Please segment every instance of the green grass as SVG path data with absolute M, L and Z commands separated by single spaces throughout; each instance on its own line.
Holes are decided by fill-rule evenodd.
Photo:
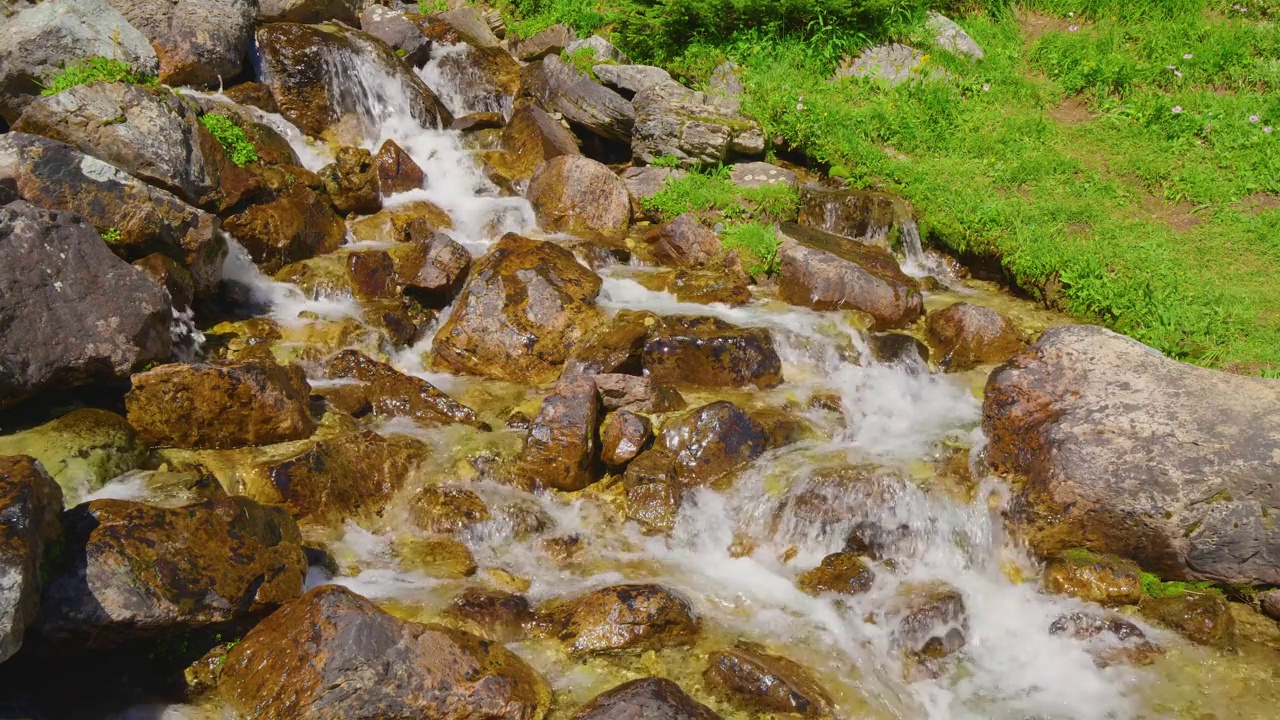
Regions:
M 449 8 L 448 0 L 417 0 L 417 8 L 419 14 L 424 15 L 435 12 L 446 12 Z
M 768 185 L 758 188 L 745 189 L 737 187 L 730 179 L 727 166 L 703 171 L 693 170 L 680 177 L 669 177 L 659 193 L 644 199 L 642 203 L 646 210 L 657 215 L 663 220 L 669 220 L 689 212 L 713 212 L 728 220 L 751 218 L 778 221 L 794 220 L 799 208 L 799 196 L 795 189 L 785 185 Z
M 155 85 L 157 81 L 156 77 L 135 71 L 129 64 L 118 60 L 102 57 L 94 57 L 81 62 L 68 63 L 51 77 L 41 92 L 44 96 L 54 95 L 70 88 L 96 81 L 113 82 L 123 81 L 139 85 Z
M 780 243 L 775 226 L 756 222 L 744 222 L 730 225 L 723 232 L 721 236 L 722 245 L 725 249 L 737 251 L 749 273 L 753 275 L 773 275 L 777 273 L 779 264 L 778 249 Z
M 244 166 L 258 161 L 259 157 L 255 146 L 249 141 L 244 132 L 232 119 L 222 115 L 210 113 L 200 116 L 200 122 L 219 142 L 230 158 L 238 166 Z

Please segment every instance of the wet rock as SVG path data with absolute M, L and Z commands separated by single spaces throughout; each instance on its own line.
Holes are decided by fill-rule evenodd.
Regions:
M 572 29 L 564 24 L 556 24 L 526 39 L 522 39 L 515 43 L 512 49 L 513 54 L 522 61 L 534 61 L 552 54 L 559 54 L 577 38 Z
M 545 612 L 555 629 L 553 634 L 568 646 L 569 651 L 575 655 L 590 655 L 622 651 L 637 651 L 692 644 L 700 627 L 688 600 L 663 586 L 648 584 L 632 584 L 612 586 L 593 591 Z
M 730 180 L 738 187 L 744 189 L 753 189 L 770 186 L 783 186 L 795 189 L 799 186 L 794 172 L 772 164 L 763 162 L 735 163 L 730 169 Z
M 419 235 L 427 237 L 425 241 L 413 242 L 402 250 L 394 251 L 396 275 L 404 289 L 415 298 L 429 307 L 442 309 L 448 306 L 461 290 L 470 270 L 472 259 L 466 248 L 443 233 L 428 231 Z
M 968 632 L 967 613 L 962 595 L 955 589 L 940 582 L 902 586 L 890 612 L 895 624 L 891 638 L 892 643 L 907 654 L 930 659 L 938 659 L 954 653 L 964 646 Z
M 980 46 L 952 20 L 934 11 L 929 11 L 926 25 L 927 29 L 933 33 L 935 45 L 958 55 L 966 56 L 974 60 L 980 60 L 984 58 L 984 52 Z
M 224 222 L 224 228 L 241 242 L 259 268 L 266 273 L 274 273 L 287 264 L 334 251 L 341 245 L 345 232 L 342 222 L 326 201 L 309 188 L 299 183 L 271 202 L 251 206 L 244 212 L 228 218 Z
M 392 140 L 388 139 L 381 146 L 374 160 L 380 193 L 384 196 L 422 188 L 425 182 L 425 176 L 420 166 L 401 148 Z
M 638 92 L 632 102 L 635 114 L 632 146 L 633 154 L 642 162 L 649 165 L 659 156 L 674 156 L 686 165 L 722 163 L 732 155 L 758 155 L 764 152 L 764 134 L 759 124 L 742 116 L 740 99 L 695 92 L 671 80 L 651 85 Z
M 192 273 L 198 295 L 215 295 L 227 252 L 226 242 L 217 231 L 217 222 L 214 216 L 188 206 L 172 194 L 146 184 L 99 159 L 85 155 L 65 144 L 29 134 L 13 132 L 0 136 L 0 198 L 15 196 L 41 208 L 74 212 L 89 222 L 98 232 L 111 236 L 110 250 L 128 262 L 158 252 L 170 257 Z
M 621 684 L 601 694 L 585 705 L 573 716 L 573 720 L 720 720 L 720 716 L 685 693 L 676 683 L 664 678 L 643 678 Z
M 259 22 L 264 23 L 286 22 L 299 23 L 318 23 L 334 20 L 349 24 L 358 23 L 360 6 L 364 4 L 361 0 L 259 0 Z
M 1154 657 L 1162 652 L 1161 648 L 1148 640 L 1144 632 L 1135 624 L 1120 617 L 1087 612 L 1074 612 L 1058 617 L 1049 627 L 1050 635 L 1068 635 L 1085 644 L 1085 649 L 1094 659 L 1096 665 L 1103 668 L 1118 664 L 1133 665 L 1146 665 L 1154 661 Z
M 374 360 L 354 350 L 342 350 L 326 363 L 326 376 L 331 379 L 356 379 L 366 383 L 365 393 L 375 414 L 387 417 L 407 417 L 429 426 L 453 423 L 467 424 L 487 431 L 490 427 L 480 419 L 474 410 L 458 402 L 423 379 L 401 373 L 389 365 Z
M 428 537 L 403 537 L 396 540 L 394 550 L 402 568 L 438 579 L 459 579 L 474 576 L 478 569 L 475 559 L 466 545 L 454 538 Z
M 503 129 L 507 123 L 506 119 L 501 112 L 475 112 L 457 118 L 450 124 L 450 129 L 459 131 L 465 134 L 485 135 L 481 132 L 486 130 Z
M 222 92 L 225 96 L 236 104 L 253 107 L 273 114 L 278 111 L 268 87 L 261 83 L 249 81 L 227 88 Z
M 262 502 L 283 504 L 296 518 L 322 523 L 364 513 L 379 513 L 392 496 L 403 486 L 409 475 L 425 456 L 424 447 L 407 438 L 385 438 L 372 432 L 362 431 L 335 436 L 318 442 L 313 448 L 293 458 L 267 468 L 268 483 L 246 488 L 246 494 Z
M 231 448 L 303 439 L 311 434 L 315 426 L 309 411 L 309 386 L 302 368 L 260 361 L 221 361 L 208 363 L 163 365 L 132 377 L 132 388 L 125 398 L 129 423 L 146 444 L 182 448 Z
M 0 407 L 8 406 L 50 387 L 63 387 L 121 380 L 148 362 L 168 360 L 171 350 L 169 327 L 173 314 L 166 291 L 140 271 L 111 254 L 101 237 L 80 216 L 63 212 L 46 212 L 21 202 L 0 209 L 0 326 L 6 330 L 0 336 Z
M 751 712 L 780 713 L 793 713 L 808 717 L 828 717 L 833 704 L 827 693 L 803 666 L 787 658 L 767 652 L 761 646 L 740 641 L 735 647 L 711 653 L 703 676 L 710 690 L 722 698 Z
M 859 241 L 866 244 L 888 249 L 893 231 L 901 229 L 904 222 L 910 218 L 910 208 L 902 199 L 887 193 L 859 190 L 832 190 L 816 187 L 806 187 L 801 194 L 801 206 L 798 222 L 801 226 Z
M 154 74 L 160 69 L 155 51 L 146 37 L 105 0 L 49 0 L 23 10 L 6 21 L 0 35 L 0 114 L 8 124 L 16 122 L 27 104 L 39 96 L 54 75 L 66 65 L 100 57 L 116 58 L 147 74 Z
M 646 449 L 653 437 L 651 424 L 648 418 L 623 409 L 611 415 L 605 422 L 601 431 L 601 459 L 605 465 L 616 472 L 624 467 Z
M 219 685 L 221 696 L 240 714 L 264 720 L 320 720 L 324 718 L 423 717 L 459 720 L 466 718 L 501 718 L 540 720 L 550 703 L 550 691 L 529 665 L 500 645 L 458 630 L 398 620 L 347 589 L 324 585 L 263 621 L 227 654 Z
M 593 376 L 605 410 L 612 411 L 623 410 L 642 413 L 665 413 L 684 409 L 686 405 L 684 398 L 674 389 L 656 382 L 646 377 L 622 374 L 601 374 Z
M 629 143 L 636 116 L 632 104 L 617 93 L 592 80 L 587 74 L 553 54 L 536 63 L 526 67 L 523 76 L 524 90 L 549 112 L 558 113 L 573 125 L 589 133 L 606 139 Z
M 490 517 L 489 511 L 483 500 L 473 492 L 464 488 L 450 485 L 431 485 L 422 489 L 413 499 L 410 511 L 416 525 L 425 531 L 438 534 L 452 534 L 460 532 L 476 524 L 487 521 Z
M 705 484 L 721 477 L 749 462 L 763 453 L 768 447 L 768 438 L 763 427 L 749 415 L 728 401 L 719 401 L 688 411 L 666 421 L 658 434 L 655 446 L 669 451 L 675 457 L 677 477 L 683 482 L 691 484 Z
M 362 148 L 343 146 L 335 153 L 335 161 L 321 169 L 318 174 L 324 182 L 328 197 L 339 214 L 345 216 L 351 214 L 369 215 L 377 212 L 382 208 L 378 173 L 374 166 L 373 158 L 370 152 Z
M 1196 643 L 1219 647 L 1230 647 L 1235 643 L 1236 621 L 1230 610 L 1229 603 L 1220 593 L 1212 591 L 1192 591 L 1174 597 L 1160 598 L 1144 598 L 1138 609 L 1144 616 L 1172 629 Z
M 579 342 L 600 322 L 600 311 L 593 305 L 602 283 L 600 277 L 578 263 L 571 252 L 555 244 L 508 234 L 498 241 L 486 255 L 475 263 L 469 280 L 452 313 L 435 338 L 435 367 L 495 378 L 540 384 L 554 379 Z
M 228 623 L 275 607 L 301 594 L 307 565 L 297 526 L 283 509 L 266 507 L 241 496 L 179 508 L 162 508 L 121 500 L 98 500 L 72 508 L 64 517 L 66 551 L 56 563 L 43 597 L 38 627 L 43 636 L 71 643 L 103 647 L 164 632 L 185 631 Z
M 250 0 L 108 0 L 112 5 L 149 39 L 159 59 L 159 81 L 167 85 L 216 86 L 239 75 L 250 44 L 252 30 L 257 18 L 257 3 Z
M 455 116 L 483 112 L 509 113 L 517 96 L 522 92 L 523 80 L 520 64 L 501 48 L 464 45 L 442 56 L 436 61 L 439 74 L 454 80 L 457 84 L 445 98 L 450 105 L 450 109 Z
M 748 277 L 741 267 L 736 255 L 729 255 L 735 262 L 724 269 L 712 267 L 702 270 L 679 269 L 667 275 L 661 289 L 674 295 L 679 302 L 709 304 L 718 303 L 734 307 L 748 304 L 752 298 Z
M 0 456 L 0 577 L 5 579 L 0 585 L 0 664 L 20 650 L 27 628 L 36 618 L 42 587 L 42 570 L 53 557 L 61 535 L 60 513 L 63 507 L 63 495 L 59 485 L 51 479 L 37 460 L 27 456 Z
M 627 188 L 632 205 L 633 215 L 637 218 L 649 217 L 654 220 L 658 219 L 650 215 L 643 205 L 644 200 L 660 192 L 664 189 L 668 179 L 678 179 L 684 177 L 687 173 L 683 170 L 661 167 L 632 167 L 625 170 L 620 176 Z
M 923 314 L 923 299 L 916 281 L 903 273 L 894 258 L 884 250 L 826 233 L 806 229 L 790 223 L 782 225 L 783 241 L 777 253 L 780 260 L 779 281 L 780 295 L 787 302 L 820 310 L 851 309 L 867 313 L 872 319 L 872 330 L 882 330 L 903 327 L 912 323 Z
M 660 228 L 655 235 L 651 250 L 654 256 L 662 263 L 677 267 L 695 268 L 704 266 L 723 251 L 720 242 L 713 231 L 703 225 L 694 213 L 686 213 Z
M 1260 607 L 1264 614 L 1273 619 L 1280 620 L 1280 590 L 1271 590 L 1261 594 L 1259 597 Z
M 528 600 L 522 595 L 507 592 L 471 588 L 466 590 L 456 598 L 445 612 L 447 616 L 461 620 L 467 629 L 495 642 L 511 642 L 522 638 L 533 621 L 534 617 Z
M 454 29 L 460 38 L 469 45 L 480 48 L 498 48 L 500 41 L 480 12 L 476 7 L 467 5 L 455 8 L 438 14 L 438 18 Z
M 513 175 L 517 179 L 528 179 L 533 177 L 535 171 L 543 162 L 562 156 L 580 155 L 576 139 L 572 133 L 538 106 L 533 104 L 528 104 L 516 110 L 503 130 L 500 146 L 514 157 L 512 164 Z
M 868 566 L 852 552 L 837 552 L 824 557 L 820 565 L 800 575 L 795 584 L 806 593 L 815 596 L 825 592 L 830 592 L 845 595 L 855 595 L 868 591 L 876 578 Z
M 939 66 L 927 67 L 925 54 L 912 47 L 898 43 L 887 43 L 866 48 L 857 57 L 847 61 L 847 66 L 838 71 L 836 77 L 857 77 L 872 78 L 891 86 L 895 86 L 909 81 L 938 79 L 944 76 L 944 72 Z
M 742 96 L 746 91 L 741 78 L 742 68 L 732 61 L 726 61 L 714 69 L 708 81 L 707 93 L 736 97 Z
M 405 17 L 405 13 L 375 4 L 364 8 L 360 15 L 360 26 L 363 31 L 383 41 L 408 63 L 416 69 L 425 65 L 429 59 L 431 48 L 431 43 L 414 23 Z
M 928 373 L 929 349 L 924 343 L 912 336 L 900 333 L 874 333 L 867 336 L 867 342 L 874 360 L 885 364 L 902 366 L 915 371 Z
M 355 298 L 361 300 L 372 300 L 394 298 L 397 294 L 395 266 L 391 256 L 385 251 L 367 252 L 352 253 L 347 256 L 347 271 Z
M 1141 571 L 1136 563 L 1116 557 L 1076 550 L 1067 553 L 1062 557 L 1051 561 L 1046 565 L 1044 573 L 1044 587 L 1051 592 L 1067 594 L 1106 606 L 1137 604 L 1143 597 L 1140 575 Z
M 195 284 L 191 274 L 174 260 L 159 253 L 154 253 L 132 263 L 133 266 L 143 272 L 168 292 L 174 309 L 191 308 L 195 297 Z
M 678 478 L 675 457 L 671 452 L 664 448 L 653 448 L 642 453 L 629 464 L 624 477 L 624 488 L 627 517 L 639 523 L 651 532 L 668 532 L 673 528 L 682 502 L 684 489 Z
M 591 375 L 606 373 L 622 373 L 639 376 L 642 372 L 641 356 L 651 328 L 657 324 L 658 317 L 646 311 L 621 310 L 609 321 L 599 325 L 575 348 L 564 368 L 564 375 L 580 374 Z
M 544 230 L 552 232 L 562 232 L 590 240 L 597 240 L 611 244 L 621 243 L 630 225 L 630 202 L 625 185 L 603 164 L 585 157 L 574 155 L 561 155 L 546 162 L 537 168 L 529 186 L 528 197 Z
M 739 387 L 750 385 L 763 389 L 781 384 L 781 362 L 774 348 L 771 333 L 761 328 L 739 328 L 713 317 L 670 316 L 663 319 L 646 341 L 642 359 L 644 369 L 653 380 L 678 386 Z
M 629 64 L 630 60 L 625 54 L 599 35 L 593 35 L 587 39 L 575 40 L 568 44 L 565 49 L 565 54 L 572 55 L 584 48 L 590 49 L 598 62 L 611 62 L 621 64 Z
M 544 400 L 538 414 L 531 424 L 523 452 L 522 464 L 527 475 L 542 485 L 565 491 L 582 490 L 595 479 L 594 467 L 598 446 L 597 432 L 600 403 L 594 380 L 586 376 L 569 376 L 560 380 L 553 393 Z
M 926 326 L 927 339 L 940 353 L 939 366 L 951 371 L 963 371 L 978 365 L 1004 362 L 1018 352 L 1024 344 L 1016 327 L 1011 320 L 994 310 L 965 303 L 957 303 L 928 316 Z
M 629 98 L 634 97 L 635 93 L 653 85 L 668 82 L 674 82 L 667 71 L 654 66 L 642 65 L 620 65 L 604 64 L 593 67 L 593 72 L 602 83 Z
M 430 240 L 433 233 L 453 227 L 452 219 L 448 212 L 433 203 L 424 200 L 409 202 L 385 209 L 371 216 L 351 219 L 348 223 L 352 235 L 358 242 L 425 242 Z
M 437 127 L 446 127 L 452 120 L 452 116 L 420 78 L 382 41 L 354 29 L 332 25 L 303 25 L 288 23 L 261 25 L 255 33 L 265 77 L 282 115 L 308 135 L 318 136 L 349 113 L 358 113 L 355 94 L 341 92 L 343 84 L 335 72 L 356 72 L 357 63 L 377 66 L 399 82 L 405 94 L 408 112 L 420 122 Z
M 33 457 L 63 489 L 65 493 L 74 498 L 101 487 L 106 481 L 140 466 L 146 456 L 146 450 L 139 442 L 136 433 L 123 417 L 106 410 L 87 408 L 74 411 L 35 428 L 11 435 L 0 437 L 0 455 L 23 455 Z
M 1131 559 L 1163 578 L 1251 584 L 1280 583 L 1280 567 L 1268 559 L 1280 553 L 1280 529 L 1271 527 L 1267 500 L 1277 492 L 1274 458 L 1280 453 L 1280 417 L 1273 411 L 1280 401 L 1280 382 L 1221 373 L 1178 363 L 1129 338 L 1092 326 L 1070 326 L 1048 330 L 1039 341 L 995 370 L 987 382 L 983 413 L 990 462 L 999 471 L 1026 477 L 1012 508 L 1012 517 L 1038 553 L 1051 557 L 1078 546 Z

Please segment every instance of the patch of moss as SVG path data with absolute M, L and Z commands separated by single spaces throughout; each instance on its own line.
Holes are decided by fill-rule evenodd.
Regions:
M 596 60 L 594 48 L 586 47 L 582 47 L 572 53 L 562 53 L 563 58 L 569 63 L 579 70 L 585 73 L 594 81 L 599 81 L 594 72 L 594 67 L 600 63 Z
M 1181 581 L 1163 581 L 1153 573 L 1143 572 L 1140 575 L 1140 582 L 1145 595 L 1158 599 L 1178 597 L 1190 592 L 1222 594 L 1221 590 L 1208 581 L 1187 582 Z

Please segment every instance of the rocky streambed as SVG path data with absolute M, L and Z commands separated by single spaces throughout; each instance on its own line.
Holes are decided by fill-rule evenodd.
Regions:
M 43 97 L 22 81 L 47 71 L 35 51 L 19 66 L 6 45 L 0 147 L 0 641 L 0 715 L 7 717 L 360 718 L 1260 718 L 1280 700 L 1277 491 L 1280 384 L 1180 365 L 1131 340 L 1042 309 L 922 247 L 910 206 L 891 195 L 839 188 L 796 163 L 762 163 L 767 138 L 741 111 L 730 66 L 705 93 L 560 26 L 532 38 L 499 37 L 502 25 L 471 7 L 423 16 L 408 8 L 341 2 L 212 2 L 227 33 L 178 33 L 167 3 L 52 0 L 13 15 L 3 33 L 92 58 L 113 34 L 137 62 L 180 90 L 97 81 Z M 648 164 L 726 163 L 741 190 L 773 183 L 795 188 L 800 206 L 777 224 L 777 261 L 767 274 L 724 246 L 714 213 L 656 217 L 643 201 L 686 170 Z M 238 165 L 200 119 L 211 113 L 233 119 L 260 158 Z M 585 50 L 598 61 L 589 73 L 565 59 Z

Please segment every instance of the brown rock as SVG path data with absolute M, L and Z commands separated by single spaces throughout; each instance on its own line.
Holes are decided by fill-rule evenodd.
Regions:
M 358 241 L 393 242 L 425 242 L 431 240 L 431 234 L 440 230 L 453 228 L 452 220 L 448 212 L 428 201 L 414 201 L 383 210 L 371 216 L 351 219 L 348 223 L 353 237 Z
M 129 423 L 147 444 L 180 448 L 229 448 L 276 443 L 308 437 L 315 427 L 309 409 L 309 385 L 301 368 L 260 361 L 223 361 L 210 363 L 164 365 L 132 377 L 132 390 L 125 397 Z
M 764 713 L 794 713 L 809 717 L 828 717 L 833 704 L 827 693 L 803 666 L 787 658 L 767 652 L 761 647 L 751 643 L 741 642 L 732 648 L 711 653 L 703 676 L 710 690 L 726 700 L 751 712 Z
M 1273 619 L 1280 620 L 1280 590 L 1271 590 L 1261 594 L 1259 598 L 1260 602 L 1260 606 L 1264 614 Z
M 385 196 L 422 188 L 426 179 L 422 168 L 398 145 L 392 140 L 388 139 L 381 146 L 374 160 L 380 193 Z
M 272 608 L 300 595 L 307 566 L 297 525 L 283 509 L 266 507 L 241 496 L 175 508 L 162 508 L 121 500 L 98 500 L 75 507 L 64 517 L 66 551 L 55 565 L 42 599 L 39 627 L 44 637 L 100 647 L 166 632 L 182 632 L 227 623 Z
M 749 415 L 730 402 L 718 401 L 683 413 L 664 422 L 655 445 L 671 453 L 675 459 L 677 476 L 681 482 L 692 484 L 705 484 L 728 474 L 762 454 L 768 448 L 768 439 L 764 428 Z
M 612 652 L 657 649 L 677 645 L 690 645 L 700 629 L 688 600 L 661 585 L 632 584 L 607 587 L 586 594 L 563 605 L 553 607 L 545 613 L 556 628 L 555 634 L 577 656 Z
M 739 269 L 736 273 L 726 269 L 691 270 L 679 269 L 668 275 L 662 289 L 672 294 L 681 302 L 705 304 L 719 303 L 734 307 L 745 305 L 751 301 L 752 297 L 746 274 Z
M 868 566 L 854 554 L 846 552 L 837 552 L 824 557 L 819 566 L 803 573 L 796 581 L 797 586 L 806 593 L 815 596 L 825 592 L 830 592 L 846 595 L 855 595 L 868 591 L 876 578 Z
M 556 24 L 526 39 L 522 39 L 515 43 L 512 52 L 519 59 L 527 62 L 537 60 L 551 54 L 560 54 L 572 42 L 577 38 L 572 29 L 565 24 Z
M 494 112 L 510 112 L 516 97 L 520 94 L 523 82 L 520 64 L 503 49 L 498 47 L 484 47 L 469 45 L 443 55 L 436 61 L 440 74 L 462 80 L 454 86 L 450 99 L 453 110 L 458 113 Z
M 649 336 L 644 348 L 642 360 L 645 371 L 654 380 L 678 386 L 740 387 L 751 385 L 762 389 L 776 386 L 782 382 L 780 359 L 775 351 L 771 334 L 763 328 L 739 328 L 713 317 L 669 316 L 662 319 L 660 324 Z
M 873 333 L 867 336 L 867 342 L 874 360 L 881 363 L 901 366 L 920 372 L 928 372 L 929 348 L 921 341 L 909 335 L 898 333 Z
M 1229 602 L 1218 592 L 1189 590 L 1184 593 L 1173 597 L 1161 598 L 1144 598 L 1139 607 L 1140 612 L 1145 616 L 1176 631 L 1180 634 L 1198 644 L 1229 648 L 1235 644 L 1236 622 L 1230 611 Z
M 867 313 L 873 319 L 872 330 L 882 330 L 903 327 L 915 321 L 923 312 L 923 301 L 917 282 L 903 273 L 894 258 L 886 251 L 837 236 L 803 228 L 799 225 L 784 223 L 780 228 L 785 238 L 778 252 L 780 261 L 779 280 L 780 296 L 787 302 L 820 310 L 851 309 Z
M 343 146 L 335 154 L 335 162 L 324 167 L 317 173 L 324 182 L 327 194 L 335 209 L 342 216 L 353 214 L 368 215 L 381 211 L 381 196 L 379 188 L 379 176 L 370 152 L 362 148 Z
M 503 130 L 500 143 L 501 148 L 514 156 L 511 165 L 515 179 L 531 179 L 536 169 L 545 161 L 558 157 L 580 155 L 577 140 L 570 131 L 535 104 L 526 104 L 516 110 Z
M 270 720 L 322 720 L 328 718 L 367 718 L 414 717 L 459 720 L 466 718 L 499 718 L 517 720 L 542 720 L 550 703 L 550 691 L 529 665 L 499 645 L 458 630 L 397 620 L 347 589 L 325 585 L 263 621 L 227 654 L 219 686 L 222 697 L 242 716 Z
M 1049 562 L 1044 570 L 1044 587 L 1051 592 L 1073 595 L 1087 601 L 1109 606 L 1137 604 L 1144 597 L 1140 579 L 1141 570 L 1136 563 L 1113 556 L 1108 556 L 1077 550 Z
M 195 297 L 195 284 L 190 272 L 171 258 L 160 253 L 154 253 L 131 263 L 137 268 L 149 276 L 168 291 L 174 308 L 177 309 L 190 308 Z
M 624 683 L 598 696 L 578 710 L 572 720 L 720 720 L 720 716 L 709 708 L 690 697 L 676 683 L 664 678 L 643 678 Z
M 684 409 L 688 405 L 680 393 L 672 388 L 656 383 L 650 378 L 633 375 L 617 374 L 603 374 L 594 376 L 604 409 L 609 411 L 622 410 L 645 413 L 665 413 Z
M 630 202 L 625 185 L 602 163 L 577 155 L 560 155 L 544 162 L 534 173 L 527 194 L 544 230 L 565 233 L 586 239 L 619 245 L 626 235 L 631 219 Z
M 620 374 L 637 375 L 642 374 L 641 357 L 645 343 L 651 330 L 658 322 L 658 317 L 646 311 L 621 310 L 607 322 L 600 324 L 576 347 L 565 365 L 564 374 Z
M 60 517 L 63 507 L 63 494 L 59 485 L 52 480 L 38 461 L 28 456 L 0 456 L 0 576 L 6 580 L 0 586 L 0 664 L 15 654 L 21 647 L 27 627 L 36 619 L 42 588 L 42 571 L 54 555 L 62 534 Z
M 855 190 L 831 190 L 809 187 L 801 193 L 801 208 L 798 223 L 803 226 L 887 249 L 891 232 L 911 217 L 909 206 L 901 199 L 883 192 Z
M 506 592 L 471 588 L 466 590 L 454 600 L 446 611 L 446 615 L 463 621 L 468 629 L 485 638 L 497 642 L 511 642 L 522 638 L 533 623 L 534 618 L 529 602 L 524 596 Z
M 450 129 L 465 133 L 483 130 L 501 129 L 508 123 L 501 112 L 475 112 L 457 118 L 450 124 Z
M 1103 668 L 1118 664 L 1135 665 L 1146 665 L 1154 661 L 1154 657 L 1162 652 L 1161 648 L 1148 640 L 1142 630 L 1132 622 L 1119 617 L 1087 612 L 1075 612 L 1058 617 L 1049 627 L 1050 635 L 1069 635 L 1075 639 L 1084 642 L 1086 651 L 1093 657 L 1096 665 Z
M 422 227 L 423 223 L 419 222 L 412 226 L 410 232 L 421 239 L 407 244 L 392 251 L 396 262 L 396 274 L 400 283 L 408 293 L 428 307 L 441 308 L 447 307 L 461 290 L 470 270 L 472 259 L 466 248 L 445 234 L 428 230 Z
M 251 206 L 243 212 L 226 219 L 223 224 L 224 229 L 236 237 L 263 271 L 269 274 L 277 271 L 286 264 L 334 251 L 341 245 L 345 232 L 341 219 L 336 215 L 325 200 L 303 184 L 296 184 L 270 203 Z
M 676 267 L 695 268 L 705 266 L 723 250 L 720 241 L 712 231 L 704 226 L 694 213 L 686 213 L 660 228 L 656 233 L 651 251 L 660 262 Z
M 579 264 L 570 252 L 549 241 L 533 240 L 509 233 L 475 264 L 469 280 L 450 317 L 435 338 L 435 367 L 519 382 L 540 383 L 554 379 L 579 342 L 600 322 L 600 311 L 593 305 L 602 282 L 598 275 Z
M 392 257 L 386 251 L 369 251 L 348 254 L 347 259 L 347 270 L 354 296 L 361 300 L 386 299 L 396 297 L 397 293 L 396 273 Z
M 215 0 L 209 3 L 184 0 L 109 0 L 110 4 L 149 39 L 160 61 L 159 82 L 176 87 L 180 85 L 217 87 L 223 78 L 229 80 L 241 74 L 243 62 L 248 52 L 258 11 L 256 4 L 242 0 Z
M 237 104 L 255 107 L 269 113 L 277 113 L 278 109 L 271 94 L 270 88 L 261 83 L 249 81 L 241 83 L 225 89 L 222 94 Z
M 907 654 L 936 659 L 952 654 L 964 646 L 968 632 L 967 613 L 961 593 L 950 586 L 940 583 L 928 583 L 902 586 L 890 612 L 895 621 L 892 637 L 893 644 Z
M 488 520 L 490 516 L 488 508 L 479 496 L 467 489 L 455 486 L 443 485 L 431 485 L 422 489 L 413 499 L 410 511 L 416 525 L 425 531 L 438 534 L 451 534 L 460 532 L 471 526 Z
M 469 45 L 480 48 L 497 48 L 500 42 L 477 7 L 465 5 L 442 12 L 433 15 L 452 28 L 460 39 Z
M 549 112 L 559 113 L 571 124 L 595 136 L 624 143 L 630 143 L 636 113 L 631 103 L 615 92 L 595 81 L 589 75 L 554 54 L 523 68 L 523 90 Z
M 669 532 L 674 527 L 683 497 L 683 486 L 678 480 L 674 456 L 667 449 L 653 448 L 642 453 L 628 465 L 624 479 L 624 487 L 627 517 L 639 523 L 649 531 L 658 532 Z
M 473 576 L 477 572 L 478 567 L 468 547 L 457 539 L 445 537 L 401 537 L 396 540 L 394 551 L 402 567 L 408 570 L 420 572 L 430 577 L 440 579 L 460 579 Z
M 545 399 L 538 414 L 532 422 L 525 444 L 522 462 L 525 472 L 540 484 L 560 490 L 573 491 L 582 489 L 595 480 L 594 467 L 597 449 L 597 431 L 600 403 L 594 380 L 585 376 L 569 376 L 560 381 L 552 394 Z
M 452 423 L 464 423 L 488 431 L 489 425 L 480 419 L 474 410 L 458 402 L 423 379 L 401 373 L 389 365 L 374 360 L 355 350 L 343 350 L 330 359 L 325 368 L 326 377 L 333 379 L 356 379 L 367 383 L 365 392 L 375 414 L 391 417 L 407 417 L 429 426 Z
M 601 459 L 607 467 L 616 472 L 623 468 L 647 448 L 653 437 L 650 421 L 645 417 L 623 409 L 610 415 L 604 424 L 601 433 Z
M 965 303 L 958 303 L 927 316 L 926 331 L 929 342 L 939 353 L 939 365 L 949 371 L 963 371 L 979 365 L 1005 362 L 1025 345 L 1011 320 L 994 310 Z

